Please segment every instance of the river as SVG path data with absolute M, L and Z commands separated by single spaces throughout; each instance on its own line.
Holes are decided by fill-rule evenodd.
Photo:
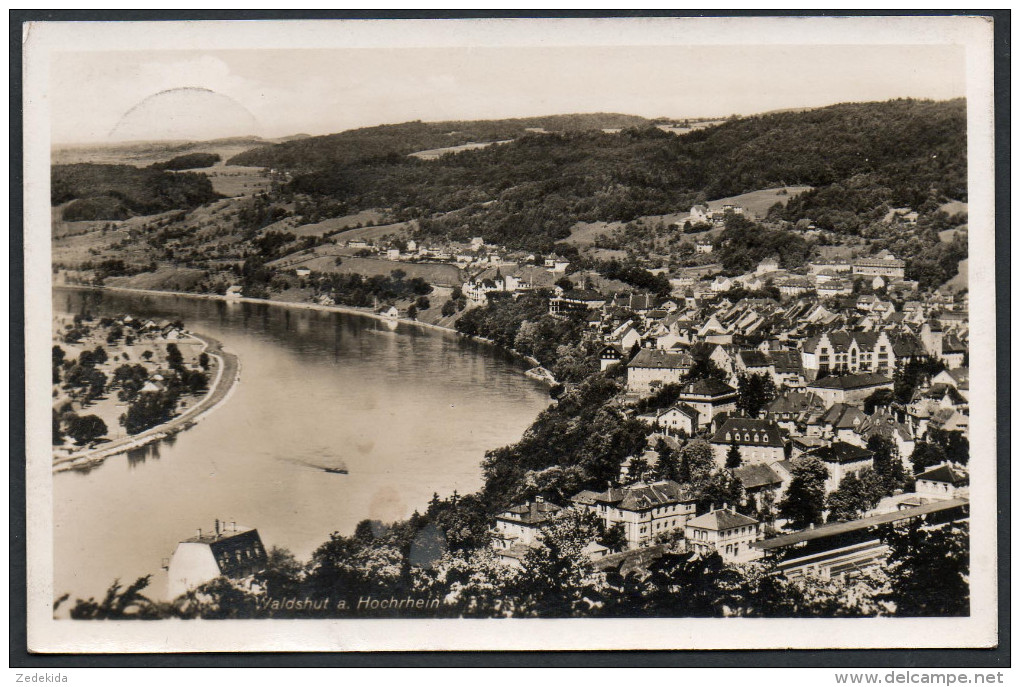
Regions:
M 53 303 L 56 312 L 183 319 L 188 328 L 215 337 L 240 358 L 241 378 L 229 399 L 198 424 L 168 440 L 109 459 L 90 470 L 54 474 L 54 592 L 83 598 L 100 595 L 117 578 L 128 584 L 145 573 L 154 575 L 149 594 L 158 598 L 165 594 L 166 579 L 160 562 L 171 555 L 177 542 L 213 525 L 215 519 L 258 528 L 266 547 L 283 546 L 303 560 L 334 531 L 349 535 L 363 518 L 392 521 L 425 509 L 432 494 L 470 493 L 481 487 L 481 461 L 486 450 L 514 442 L 548 403 L 547 388 L 523 375 L 525 366 L 493 347 L 463 339 L 454 334 L 350 314 L 293 309 L 271 304 L 236 303 L 172 296 L 55 289 Z M 326 473 L 321 466 L 346 465 L 349 474 Z

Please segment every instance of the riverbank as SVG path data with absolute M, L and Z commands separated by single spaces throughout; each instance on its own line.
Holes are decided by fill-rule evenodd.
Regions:
M 450 333 L 498 348 L 512 355 L 534 367 L 541 367 L 541 363 L 533 357 L 525 355 L 513 349 L 508 349 L 485 337 L 465 335 L 453 328 L 406 318 L 385 316 L 368 309 L 351 306 L 284 301 L 269 299 L 242 297 L 228 297 L 217 294 L 200 294 L 184 292 L 109 286 L 91 286 L 71 284 L 60 284 L 55 287 L 82 290 L 101 290 L 145 295 L 172 296 L 219 301 L 230 303 L 243 303 L 266 304 L 287 308 L 325 312 L 333 312 L 358 315 L 385 322 L 411 325 Z M 545 373 L 538 375 L 529 375 L 529 377 L 551 386 L 557 383 L 551 372 L 542 367 Z
M 209 336 L 188 332 L 187 335 L 202 344 L 202 351 L 216 360 L 217 372 L 208 392 L 193 406 L 171 420 L 134 435 L 126 437 L 89 449 L 54 458 L 54 473 L 98 465 L 106 459 L 167 438 L 193 426 L 226 401 L 233 392 L 240 377 L 240 362 L 237 356 L 224 350 L 221 342 Z

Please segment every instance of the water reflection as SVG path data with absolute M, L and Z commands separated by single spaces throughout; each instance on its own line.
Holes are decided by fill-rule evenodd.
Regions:
M 116 577 L 125 580 L 154 572 L 153 596 L 162 595 L 160 560 L 170 555 L 177 541 L 218 518 L 257 527 L 267 545 L 285 546 L 304 559 L 334 531 L 350 534 L 361 519 L 391 521 L 425 508 L 432 494 L 469 493 L 481 486 L 480 463 L 486 450 L 514 441 L 548 402 L 547 389 L 523 376 L 523 365 L 489 346 L 413 325 L 330 312 L 288 309 L 259 303 L 228 304 L 222 301 L 120 293 L 58 290 L 54 298 L 55 310 L 73 314 L 87 310 L 98 316 L 132 315 L 157 320 L 182 318 L 189 327 L 220 339 L 241 361 L 241 380 L 227 402 L 189 430 L 82 472 L 54 476 L 55 592 L 69 591 L 78 596 L 101 594 Z

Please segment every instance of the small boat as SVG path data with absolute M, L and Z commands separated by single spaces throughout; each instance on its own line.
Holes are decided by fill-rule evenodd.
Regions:
M 324 472 L 338 474 L 348 474 L 348 471 L 346 467 L 323 467 L 322 469 Z

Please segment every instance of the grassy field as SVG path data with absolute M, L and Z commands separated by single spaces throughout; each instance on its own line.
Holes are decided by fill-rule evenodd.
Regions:
M 964 224 L 954 229 L 949 229 L 939 232 L 939 239 L 943 242 L 951 242 L 958 233 L 965 238 L 967 234 L 968 225 Z
M 771 206 L 778 202 L 785 206 L 790 198 L 806 191 L 811 190 L 811 186 L 788 186 L 760 190 L 725 198 L 709 201 L 707 204 L 711 210 L 721 210 L 724 205 L 731 204 L 743 207 L 758 216 L 763 217 Z M 782 190 L 786 191 L 786 195 L 779 195 Z
M 778 202 L 785 205 L 790 198 L 812 188 L 808 186 L 788 186 L 759 190 L 735 196 L 717 199 L 706 203 L 711 210 L 721 210 L 724 205 L 731 204 L 743 207 L 759 217 L 763 217 L 771 206 Z M 564 241 L 582 248 L 591 246 L 597 238 L 624 226 L 624 222 L 579 222 L 573 226 L 571 236 Z M 688 212 L 644 216 L 638 219 L 645 224 L 682 224 L 690 217 Z M 712 236 L 717 233 L 714 229 L 712 233 L 701 234 L 697 236 Z M 784 189 L 787 194 L 779 195 Z
M 216 165 L 216 166 L 197 171 L 204 173 L 210 180 L 216 193 L 230 197 L 240 197 L 254 195 L 269 189 L 272 180 L 263 175 L 262 169 L 257 167 L 249 167 Z
M 382 221 L 386 215 L 386 210 L 370 209 L 346 216 L 328 219 L 317 223 L 294 226 L 292 217 L 269 226 L 262 231 L 279 230 L 284 230 L 299 237 L 330 235 L 363 225 L 369 222 L 376 223 Z
M 125 288 L 133 288 L 155 290 L 182 291 L 188 291 L 197 283 L 203 280 L 207 273 L 203 270 L 185 267 L 161 267 L 154 272 L 147 272 L 125 277 L 109 277 L 105 280 L 104 285 Z
M 443 263 L 422 263 L 402 262 L 370 258 L 356 257 L 337 253 L 335 247 L 320 246 L 307 254 L 293 254 L 267 264 L 274 267 L 288 269 L 303 267 L 326 273 L 359 274 L 366 276 L 382 275 L 388 276 L 395 270 L 402 270 L 408 278 L 420 277 L 433 284 L 453 287 L 461 285 L 464 280 L 462 272 L 455 265 Z M 335 264 L 339 254 L 342 263 Z
M 485 148 L 495 144 L 503 144 L 511 142 L 509 139 L 501 141 L 476 143 L 468 143 L 460 145 L 419 151 L 409 154 L 409 156 L 424 160 L 435 160 L 446 154 L 455 153 L 471 150 L 476 150 Z
M 417 222 L 413 220 L 412 221 L 369 227 L 357 228 L 343 231 L 334 235 L 333 238 L 339 242 L 361 239 L 362 240 L 373 240 L 390 235 L 405 237 L 417 229 Z

